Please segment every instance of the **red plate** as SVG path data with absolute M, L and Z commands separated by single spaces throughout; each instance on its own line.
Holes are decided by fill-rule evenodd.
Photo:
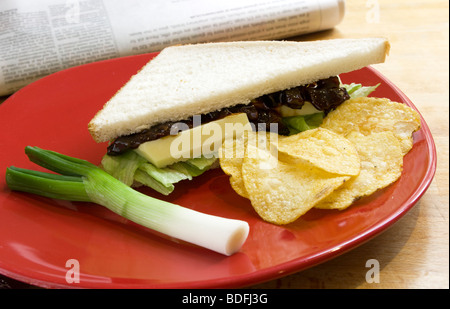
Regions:
M 24 88 L 13 95 L 0 106 L 0 273 L 23 282 L 43 287 L 126 288 L 222 288 L 247 286 L 287 275 L 323 262 L 356 247 L 386 229 L 412 208 L 429 186 L 435 173 L 436 163 L 435 145 L 428 127 L 422 118 L 422 129 L 414 134 L 414 146 L 404 159 L 404 170 L 401 179 L 387 188 L 359 202 L 345 211 L 321 210 L 313 209 L 294 223 L 286 226 L 278 226 L 263 222 L 256 214 L 247 200 L 238 196 L 231 188 L 227 177 L 219 170 L 209 172 L 195 179 L 177 185 L 175 191 L 166 200 L 204 212 L 248 221 L 250 228 L 249 238 L 238 254 L 228 257 L 191 245 L 167 239 L 128 221 L 95 204 L 58 201 L 28 194 L 10 191 L 5 184 L 4 170 L 11 165 L 26 168 L 41 169 L 29 161 L 24 152 L 25 146 L 30 145 L 52 150 L 98 163 L 105 151 L 107 144 L 96 144 L 88 134 L 87 123 L 110 97 L 155 54 L 146 54 L 100 62 L 67 69 L 44 78 Z M 408 98 L 394 85 L 371 67 L 340 76 L 345 83 L 355 82 L 371 85 L 382 83 L 373 95 L 401 102 L 415 108 Z M 73 264 L 65 264 L 72 258 L 79 262 L 80 283 L 68 283 Z M 148 193 L 160 198 L 166 198 L 148 191 Z

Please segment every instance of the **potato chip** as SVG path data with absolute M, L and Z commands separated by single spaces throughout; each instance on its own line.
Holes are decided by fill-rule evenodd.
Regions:
M 244 154 L 245 140 L 243 136 L 242 138 L 224 141 L 223 145 L 219 150 L 219 162 L 222 169 L 226 174 L 230 176 L 230 183 L 232 187 L 237 193 L 243 197 L 249 198 L 248 197 L 243 181 L 241 170 Z
M 339 106 L 325 117 L 322 127 L 333 131 L 344 136 L 353 131 L 356 131 L 366 135 L 377 132 L 391 131 L 400 142 L 403 154 L 408 153 L 413 144 L 412 133 L 420 128 L 420 116 L 416 111 L 402 103 L 393 102 L 388 99 L 365 97 L 350 99 Z
M 360 170 L 360 159 L 355 147 L 350 141 L 343 136 L 326 129 L 321 128 L 311 129 L 282 139 L 278 142 L 279 158 L 282 161 L 293 164 L 303 163 L 309 163 L 330 173 L 355 176 L 359 174 Z
M 288 164 L 281 162 L 267 150 L 258 149 L 252 145 L 247 145 L 246 157 L 243 159 L 242 172 L 245 187 L 252 205 L 255 210 L 263 220 L 277 224 L 287 224 L 294 221 L 313 207 L 319 202 L 350 178 L 349 176 L 339 176 L 328 173 L 309 164 L 297 165 Z
M 264 132 L 246 132 L 244 138 L 223 145 L 220 160 L 221 167 L 230 177 L 230 183 L 237 193 L 249 199 L 254 209 L 263 220 L 276 224 L 287 224 L 294 221 L 312 208 L 329 209 L 345 209 L 357 200 L 389 185 L 396 181 L 401 175 L 403 164 L 403 156 L 412 148 L 412 133 L 420 128 L 420 119 L 419 114 L 404 104 L 393 102 L 387 99 L 367 98 L 358 98 L 347 101 L 326 116 L 321 127 L 286 137 Z
M 225 140 L 219 151 L 219 160 L 221 168 L 226 174 L 230 176 L 230 183 L 233 189 L 241 196 L 248 198 L 248 196 L 243 181 L 241 170 L 243 160 L 247 144 L 250 144 L 260 149 L 268 149 L 272 154 L 277 155 L 277 150 L 276 146 L 278 139 L 278 134 L 269 132 L 261 131 L 259 132 L 247 131 L 240 138 L 231 140 Z
M 314 207 L 316 208 L 325 209 L 344 209 L 348 207 L 355 201 L 360 198 L 371 194 L 378 190 L 386 187 L 397 180 L 401 175 L 403 163 L 403 156 L 401 147 L 399 142 L 392 132 L 380 132 L 367 135 L 357 132 L 352 132 L 346 136 L 355 146 L 361 159 L 361 170 L 359 175 L 347 181 L 343 186 L 339 188 Z

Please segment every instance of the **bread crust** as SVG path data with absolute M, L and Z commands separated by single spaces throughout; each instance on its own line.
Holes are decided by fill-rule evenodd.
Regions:
M 386 38 L 367 38 L 365 39 L 342 39 L 307 42 L 275 41 L 255 41 L 191 44 L 168 47 L 145 65 L 105 103 L 103 107 L 88 124 L 88 130 L 96 142 L 104 142 L 120 136 L 135 133 L 158 123 L 181 120 L 196 114 L 202 114 L 239 104 L 248 103 L 252 99 L 269 93 L 286 89 L 361 68 L 368 65 L 384 62 L 391 48 Z

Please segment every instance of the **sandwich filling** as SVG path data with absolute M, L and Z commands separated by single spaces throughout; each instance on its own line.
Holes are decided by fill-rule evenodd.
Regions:
M 289 135 L 290 131 L 287 124 L 283 120 L 283 110 L 299 110 L 309 103 L 318 112 L 322 112 L 326 114 L 350 98 L 350 96 L 345 87 L 341 87 L 339 78 L 334 76 L 329 78 L 320 80 L 316 82 L 265 95 L 254 99 L 248 104 L 241 104 L 205 114 L 201 115 L 201 123 L 203 124 L 223 118 L 232 114 L 241 113 L 247 114 L 248 120 L 258 129 L 269 130 L 270 123 L 274 123 L 278 125 L 278 134 L 285 135 Z M 143 143 L 161 138 L 169 135 L 175 128 L 177 133 L 184 129 L 191 128 L 195 125 L 192 117 L 188 119 L 174 122 L 167 122 L 155 125 L 140 132 L 129 135 L 116 138 L 108 147 L 107 153 L 112 156 L 121 154 L 131 149 L 136 149 Z

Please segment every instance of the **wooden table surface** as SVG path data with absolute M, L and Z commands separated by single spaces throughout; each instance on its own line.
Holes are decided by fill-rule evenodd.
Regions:
M 346 0 L 346 14 L 342 22 L 333 30 L 295 38 L 299 40 L 377 36 L 387 37 L 391 44 L 390 55 L 385 63 L 373 66 L 387 77 L 405 93 L 419 110 L 430 128 L 437 148 L 437 170 L 434 180 L 426 193 L 413 209 L 389 229 L 369 242 L 349 252 L 323 264 L 289 276 L 254 286 L 253 288 L 358 288 L 366 289 L 395 288 L 421 289 L 426 288 L 449 288 L 449 95 L 449 1 L 385 0 Z M 365 277 L 368 270 L 364 265 L 368 259 L 377 259 L 380 264 L 380 283 L 367 283 Z
M 402 90 L 412 101 L 419 110 L 430 127 L 437 149 L 437 171 L 431 186 L 415 207 L 389 229 L 380 235 L 359 247 L 330 261 L 297 273 L 278 279 L 250 287 L 255 289 L 264 288 L 292 289 L 305 288 L 344 288 L 353 289 L 404 288 L 411 289 L 434 288 L 449 288 L 449 99 L 449 1 L 383 0 L 347 0 L 344 20 L 334 30 L 298 37 L 293 40 L 309 40 L 335 38 L 347 38 L 373 36 L 383 36 L 389 38 L 391 45 L 391 51 L 386 63 L 374 66 Z M 380 283 L 369 283 L 365 280 L 368 269 L 364 264 L 370 259 L 377 259 L 380 264 Z M 0 286 L 25 287 L 21 284 L 0 276 Z

